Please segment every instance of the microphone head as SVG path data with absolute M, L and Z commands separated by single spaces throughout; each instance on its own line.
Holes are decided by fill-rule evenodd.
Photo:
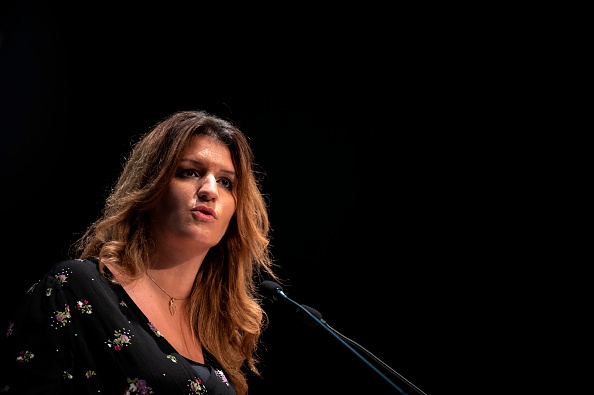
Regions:
M 275 298 L 276 295 L 278 291 L 282 292 L 283 288 L 277 283 L 272 281 L 266 280 L 261 283 L 259 287 L 260 293 L 266 296 Z

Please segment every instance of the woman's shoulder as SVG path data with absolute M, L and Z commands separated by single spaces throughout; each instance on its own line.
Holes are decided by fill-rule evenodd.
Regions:
M 86 274 L 95 272 L 98 272 L 98 267 L 97 260 L 93 258 L 88 259 L 68 259 L 59 261 L 54 263 L 51 267 L 49 273 L 52 274 L 56 274 L 65 270 L 72 270 L 79 274 Z
M 105 276 L 100 273 L 97 260 L 93 258 L 88 258 L 86 259 L 68 259 L 59 261 L 53 264 L 47 274 L 49 276 L 54 277 L 62 282 L 66 282 L 70 279 L 76 279 L 77 281 L 86 280 L 92 281 L 96 279 L 100 279 L 104 280 Z

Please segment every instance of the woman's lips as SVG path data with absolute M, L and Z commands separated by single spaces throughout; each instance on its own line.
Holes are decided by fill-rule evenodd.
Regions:
M 213 209 L 204 205 L 199 205 L 201 206 L 197 206 L 192 209 L 192 213 L 197 219 L 204 220 L 213 220 L 217 218 L 216 213 Z

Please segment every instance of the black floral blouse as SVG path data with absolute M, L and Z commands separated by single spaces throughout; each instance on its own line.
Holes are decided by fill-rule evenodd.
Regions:
M 129 297 L 122 287 L 99 273 L 96 260 L 82 260 L 68 260 L 57 263 L 44 278 L 32 286 L 8 326 L 1 356 L 4 367 L 0 373 L 0 393 L 19 394 L 93 394 L 97 395 L 126 394 L 183 394 L 236 395 L 235 391 L 213 357 L 205 353 L 206 365 L 191 361 L 178 354 Z

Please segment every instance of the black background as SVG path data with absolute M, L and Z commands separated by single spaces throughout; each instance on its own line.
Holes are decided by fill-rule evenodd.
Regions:
M 468 318 L 476 313 L 473 297 L 487 277 L 471 267 L 499 259 L 501 238 L 493 238 L 491 225 L 501 213 L 489 203 L 498 192 L 486 186 L 485 177 L 494 178 L 486 159 L 498 136 L 477 130 L 481 112 L 480 83 L 471 63 L 458 64 L 457 27 L 439 21 L 440 10 L 364 8 L 319 9 L 302 5 L 246 8 L 222 4 L 218 10 L 199 3 L 133 6 L 107 2 L 49 5 L 43 2 L 3 2 L 0 38 L 0 140 L 3 223 L 2 261 L 10 279 L 0 288 L 3 313 L 53 262 L 66 257 L 68 246 L 95 219 L 133 141 L 170 112 L 182 109 L 204 109 L 233 120 L 250 137 L 257 163 L 265 174 L 262 185 L 270 206 L 273 252 L 289 298 L 317 309 L 332 327 L 361 345 L 429 395 L 463 392 L 464 364 L 473 363 L 460 344 L 481 324 Z M 262 379 L 253 381 L 253 394 L 389 394 L 397 392 L 345 347 L 320 328 L 312 328 L 299 321 L 292 306 L 282 302 L 265 301 L 271 322 L 264 336 Z M 403 382 L 383 371 L 408 394 L 416 393 Z M 482 121 L 487 126 L 496 121 L 486 116 Z

